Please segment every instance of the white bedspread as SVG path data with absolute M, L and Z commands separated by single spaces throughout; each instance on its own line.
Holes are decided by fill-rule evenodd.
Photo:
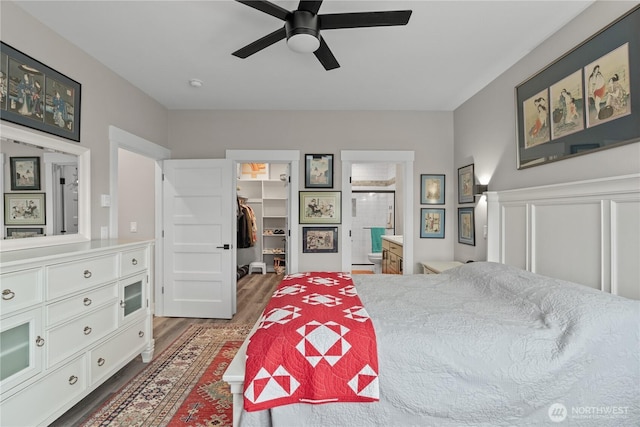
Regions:
M 504 265 L 489 263 L 473 263 L 436 275 L 393 276 L 389 275 L 355 275 L 354 280 L 361 298 L 373 321 L 378 339 L 381 401 L 374 403 L 341 403 L 321 405 L 292 405 L 259 412 L 242 414 L 241 426 L 363 426 L 532 426 L 547 425 L 640 426 L 640 303 L 560 280 L 546 278 Z M 561 418 L 562 408 L 566 409 L 564 422 L 555 424 L 549 414 Z

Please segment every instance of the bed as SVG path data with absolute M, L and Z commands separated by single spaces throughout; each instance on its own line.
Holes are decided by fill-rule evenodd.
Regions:
M 635 175 L 488 194 L 488 259 L 496 262 L 472 262 L 436 275 L 353 275 L 354 285 L 375 327 L 378 349 L 380 402 L 365 403 L 292 404 L 254 412 L 243 411 L 246 341 L 222 378 L 230 384 L 234 399 L 234 425 L 251 426 L 498 426 L 502 425 L 539 426 L 567 420 L 570 425 L 603 426 L 640 426 L 640 294 L 640 240 L 640 175 Z
M 608 294 L 558 279 L 552 279 L 499 263 L 479 262 L 461 266 L 439 275 L 354 275 L 353 279 L 359 295 L 375 326 L 378 344 L 380 401 L 372 403 L 293 404 L 255 412 L 242 411 L 239 426 L 370 426 L 539 425 L 551 422 L 549 411 L 561 406 L 579 425 L 640 425 L 640 302 Z

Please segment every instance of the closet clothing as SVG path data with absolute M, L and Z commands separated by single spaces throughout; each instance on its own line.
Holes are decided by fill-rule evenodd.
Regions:
M 257 225 L 255 213 L 252 208 L 244 203 L 238 197 L 237 204 L 238 202 L 237 217 L 237 248 L 246 248 L 254 246 L 254 245 L 257 240 Z

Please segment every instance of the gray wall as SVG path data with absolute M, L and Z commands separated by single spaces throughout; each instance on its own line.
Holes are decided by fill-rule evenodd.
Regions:
M 514 94 L 515 87 L 593 35 L 640 2 L 597 1 L 578 17 L 572 21 L 485 88 L 458 108 L 454 113 L 455 169 L 474 162 L 476 176 L 482 184 L 489 183 L 489 190 L 501 190 L 599 178 L 640 172 L 640 142 L 521 170 L 516 169 L 516 140 Z M 486 223 L 486 202 L 480 199 L 476 209 L 476 247 L 455 243 L 455 258 L 460 260 L 473 259 L 486 259 L 486 241 L 482 237 L 482 228 Z
M 155 239 L 155 169 L 156 165 L 155 161 L 141 155 L 122 149 L 118 149 L 118 237 L 126 240 L 147 239 Z M 137 231 L 131 232 L 131 222 L 137 223 Z M 142 187 L 145 191 L 139 191 Z
M 447 174 L 446 197 L 446 218 L 447 230 L 444 239 L 414 239 L 414 261 L 450 259 L 453 253 L 455 214 L 455 182 L 453 168 L 453 112 L 347 111 L 171 111 L 169 115 L 169 147 L 174 158 L 224 158 L 226 149 L 264 149 L 299 150 L 301 154 L 300 190 L 304 190 L 304 154 L 313 153 L 334 154 L 334 190 L 340 190 L 342 185 L 340 150 L 415 150 L 414 177 L 414 199 L 416 203 L 414 213 L 414 234 L 419 237 L 419 208 L 420 174 Z M 299 265 L 301 269 L 341 269 L 341 254 L 319 257 L 326 254 L 301 254 Z M 339 241 L 344 238 L 344 233 L 340 230 Z
M 100 207 L 100 194 L 109 194 L 109 139 L 108 127 L 112 125 L 163 146 L 167 144 L 167 121 L 168 111 L 154 100 L 130 84 L 84 52 L 50 30 L 11 2 L 1 1 L 0 40 L 82 84 L 81 99 L 81 144 L 91 149 L 92 237 L 100 238 L 100 227 L 109 225 L 109 209 Z

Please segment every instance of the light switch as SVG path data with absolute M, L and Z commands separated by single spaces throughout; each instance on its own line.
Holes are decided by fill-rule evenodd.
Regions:
M 111 206 L 111 202 L 110 195 L 104 194 L 102 194 L 101 197 L 101 207 L 109 207 Z

